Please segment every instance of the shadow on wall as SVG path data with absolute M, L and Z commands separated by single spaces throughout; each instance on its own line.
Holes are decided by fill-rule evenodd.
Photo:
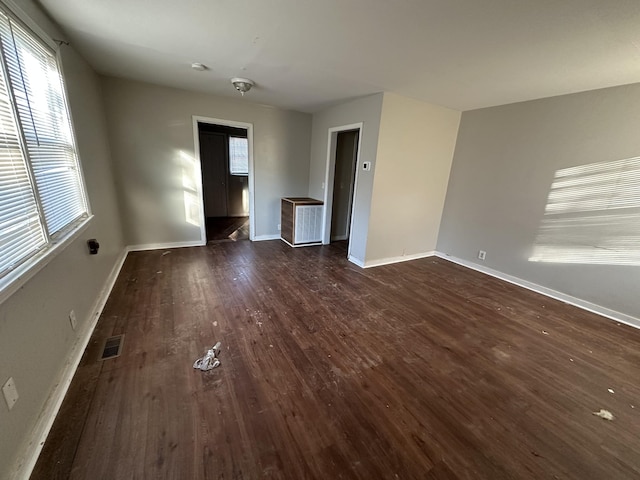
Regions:
M 535 262 L 624 265 L 640 265 L 640 156 L 616 161 L 597 163 L 562 169 L 557 171 L 549 194 L 545 211 L 529 260 Z
M 182 186 L 184 198 L 185 220 L 188 223 L 197 227 L 201 227 L 200 202 L 197 185 L 199 172 L 196 164 L 196 160 L 191 156 L 180 149 L 178 155 L 182 173 Z

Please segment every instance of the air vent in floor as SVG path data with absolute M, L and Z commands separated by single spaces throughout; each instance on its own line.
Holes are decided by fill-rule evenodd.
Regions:
M 107 339 L 104 346 L 102 355 L 101 360 L 111 359 L 119 356 L 123 345 L 124 334 L 114 336 Z

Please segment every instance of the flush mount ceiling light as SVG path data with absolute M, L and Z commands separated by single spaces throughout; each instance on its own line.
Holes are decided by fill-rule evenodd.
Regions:
M 192 69 L 196 70 L 197 71 L 202 71 L 207 70 L 208 67 L 207 66 L 203 64 L 198 62 L 195 62 L 191 64 Z
M 236 77 L 231 79 L 231 82 L 238 91 L 243 95 L 251 89 L 255 84 L 252 80 L 249 79 Z

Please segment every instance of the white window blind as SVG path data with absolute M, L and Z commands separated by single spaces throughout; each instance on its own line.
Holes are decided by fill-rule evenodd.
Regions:
M 19 263 L 34 253 L 46 243 L 31 182 L 22 150 L 18 132 L 9 97 L 6 80 L 0 69 L 0 274 L 8 270 L 14 265 Z
M 229 165 L 231 175 L 248 175 L 248 138 L 233 137 L 229 137 Z
M 32 256 L 47 247 L 79 220 L 89 215 L 66 103 L 61 75 L 54 52 L 14 19 L 0 11 L 0 157 L 0 278 Z

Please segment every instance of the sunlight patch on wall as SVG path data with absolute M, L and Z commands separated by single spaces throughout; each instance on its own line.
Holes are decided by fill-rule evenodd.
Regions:
M 247 185 L 243 188 L 242 193 L 242 199 L 243 211 L 245 212 L 249 212 L 249 194 L 248 185 Z
M 200 198 L 198 194 L 197 181 L 199 174 L 195 159 L 181 149 L 178 153 L 182 171 L 182 186 L 184 199 L 185 221 L 188 223 L 201 228 Z
M 530 261 L 543 262 L 622 265 L 640 265 L 640 157 L 585 165 L 557 170 L 548 198 L 545 213 L 535 241 Z

